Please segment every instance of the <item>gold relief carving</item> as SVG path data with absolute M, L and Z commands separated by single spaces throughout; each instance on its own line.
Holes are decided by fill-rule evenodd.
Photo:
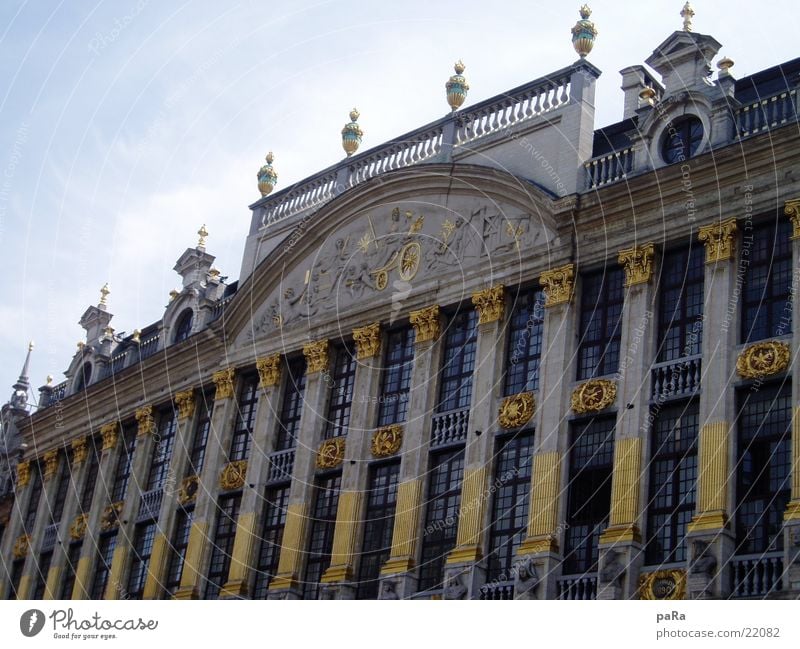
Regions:
M 573 264 L 566 264 L 566 265 L 543 272 L 540 276 L 540 284 L 545 288 L 545 307 L 549 307 L 570 302 L 572 298 L 574 286 L 574 270 L 575 268 Z
M 373 456 L 378 458 L 387 457 L 393 455 L 399 451 L 401 447 L 403 438 L 403 428 L 398 423 L 380 428 L 373 433 L 371 443 L 371 451 Z
M 30 535 L 25 534 L 20 536 L 15 540 L 12 551 L 14 559 L 22 559 L 27 556 L 30 544 Z
M 74 541 L 82 540 L 86 532 L 88 524 L 88 514 L 84 513 L 77 515 L 70 525 L 69 530 L 70 539 Z
M 155 424 L 153 416 L 153 405 L 147 405 L 136 410 L 135 415 L 137 423 L 137 436 L 142 436 L 154 433 L 155 431 Z
M 512 428 L 518 428 L 525 425 L 531 418 L 534 414 L 535 404 L 533 392 L 523 392 L 505 398 L 501 404 L 499 411 L 499 422 L 502 427 L 507 429 Z
M 84 437 L 73 440 L 71 444 L 73 452 L 73 465 L 77 467 L 83 463 L 88 458 L 88 438 Z
M 787 369 L 790 359 L 790 349 L 788 344 L 777 341 L 764 341 L 748 346 L 738 357 L 736 366 L 737 372 L 741 377 L 750 379 L 761 378 L 782 372 Z
M 240 460 L 238 461 L 230 462 L 223 467 L 219 479 L 219 484 L 220 488 L 227 491 L 240 488 L 244 485 L 247 469 L 247 460 Z
M 410 312 L 410 321 L 415 331 L 415 342 L 417 343 L 435 340 L 439 336 L 440 330 L 439 305 L 435 305 L 427 308 Z
M 234 368 L 228 368 L 217 371 L 212 374 L 212 380 L 215 385 L 215 400 L 220 400 L 232 398 L 234 393 L 234 378 L 235 372 Z
M 345 437 L 336 437 L 324 441 L 320 446 L 317 454 L 316 463 L 317 468 L 328 469 L 333 468 L 341 464 L 344 458 L 345 444 Z
M 787 201 L 785 204 L 784 213 L 789 217 L 793 227 L 793 233 L 791 237 L 792 240 L 796 239 L 800 239 L 800 198 L 796 198 Z
M 256 362 L 256 366 L 259 376 L 261 388 L 274 387 L 279 386 L 281 371 L 281 358 L 279 354 L 275 354 L 267 357 L 257 358 Z
M 182 480 L 178 495 L 178 500 L 179 504 L 184 506 L 195 501 L 199 486 L 199 477 L 196 475 L 193 475 L 186 477 Z
M 655 247 L 653 243 L 649 243 L 642 245 L 620 250 L 618 254 L 618 262 L 624 266 L 626 277 L 625 286 L 628 287 L 639 284 L 646 284 L 651 280 L 653 272 L 653 265 L 654 251 Z
M 16 477 L 17 475 L 17 483 L 16 481 L 18 487 L 24 487 L 28 485 L 30 481 L 30 463 L 31 462 L 27 461 L 17 463 Z
M 382 291 L 388 286 L 389 274 L 393 269 L 397 268 L 400 279 L 406 282 L 410 282 L 416 275 L 419 269 L 421 258 L 421 247 L 419 243 L 415 242 L 411 242 L 405 244 L 399 251 L 395 251 L 386 265 L 369 273 L 375 277 L 375 286 L 377 290 Z M 424 217 L 420 216 L 416 223 L 420 224 L 417 230 L 422 227 L 424 221 Z M 363 251 L 365 243 L 367 247 L 372 240 L 366 241 L 362 240 L 361 245 Z
M 119 423 L 117 420 L 106 424 L 101 427 L 100 431 L 102 439 L 102 450 L 105 451 L 111 450 L 116 446 L 118 437 Z
M 698 232 L 698 239 L 705 244 L 706 252 L 706 264 L 733 259 L 735 246 L 735 241 L 734 236 L 737 229 L 736 219 L 732 218 L 724 221 L 701 227 Z
M 607 379 L 592 379 L 581 384 L 573 390 L 571 398 L 571 406 L 573 411 L 580 414 L 591 412 L 598 412 L 612 405 L 616 399 L 617 387 L 615 382 Z
M 504 310 L 504 287 L 501 283 L 484 290 L 475 292 L 472 296 L 472 302 L 479 314 L 479 324 L 485 324 L 498 321 L 502 318 Z
M 119 517 L 120 517 L 123 505 L 123 501 L 118 501 L 118 502 L 108 505 L 103 511 L 100 522 L 100 527 L 102 531 L 110 531 L 119 526 Z
M 43 454 L 44 467 L 43 476 L 45 483 L 55 476 L 58 470 L 59 460 L 59 455 L 58 450 L 51 450 Z
M 184 420 L 191 418 L 194 412 L 195 406 L 195 393 L 194 389 L 190 388 L 186 390 L 175 394 L 175 403 L 178 409 L 178 415 L 179 419 Z
M 353 329 L 353 337 L 356 344 L 357 356 L 359 360 L 377 356 L 380 350 L 381 342 L 380 323 L 374 323 L 363 327 Z
M 686 571 L 678 569 L 669 569 L 665 570 L 660 570 L 650 573 L 641 576 L 639 584 L 639 598 L 645 600 L 681 600 L 685 598 L 686 592 Z
M 307 365 L 306 370 L 306 374 L 308 375 L 327 370 L 329 360 L 328 356 L 329 344 L 329 340 L 320 340 L 304 345 L 303 350 Z

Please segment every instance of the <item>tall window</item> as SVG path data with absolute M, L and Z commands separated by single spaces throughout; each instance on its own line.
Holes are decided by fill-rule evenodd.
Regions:
M 282 402 L 276 446 L 276 451 L 287 450 L 295 447 L 299 430 L 306 381 L 305 374 L 306 367 L 304 358 L 299 357 L 288 363 L 288 372 Z
M 205 593 L 205 599 L 217 599 L 227 577 L 230 566 L 241 499 L 241 494 L 220 497 L 218 507 L 216 527 L 213 542 Z
M 59 479 L 53 503 L 50 509 L 50 520 L 51 524 L 57 524 L 61 522 L 66 499 L 68 491 L 72 478 L 71 469 L 72 454 L 69 450 L 63 457 L 61 470 L 59 475 Z
M 382 376 L 382 383 L 379 404 L 378 426 L 384 426 L 404 422 L 407 416 L 408 401 L 414 356 L 414 332 L 411 325 L 388 333 Z
M 443 362 L 440 389 L 440 397 L 437 411 L 444 412 L 460 409 L 469 408 L 472 394 L 472 383 L 476 352 L 477 314 L 475 308 L 462 311 L 452 318 L 448 325 L 444 341 Z
M 460 448 L 432 455 L 428 487 L 427 508 L 422 540 L 419 589 L 424 590 L 438 588 L 442 586 L 445 561 L 448 553 L 455 547 L 464 467 L 464 449 Z
M 37 462 L 31 462 L 31 493 L 29 499 L 23 524 L 23 532 L 27 534 L 32 534 L 42 493 L 43 486 L 41 472 L 41 465 Z
M 587 422 L 572 425 L 567 518 L 568 527 L 566 535 L 564 574 L 579 574 L 597 571 L 599 535 L 607 524 L 610 509 L 615 417 L 597 417 Z
M 13 561 L 11 571 L 10 587 L 8 599 L 16 598 L 25 564 L 25 558 L 21 559 L 17 559 Z
M 496 486 L 493 496 L 489 548 L 487 580 L 509 581 L 513 578 L 512 570 L 515 554 L 526 534 L 528 518 L 533 444 L 533 432 L 528 432 L 499 441 L 495 467 L 494 482 Z
M 54 552 L 50 551 L 41 554 L 36 567 L 36 582 L 32 599 L 36 600 L 40 600 L 44 598 L 48 574 Z
M 213 399 L 209 394 L 202 393 L 202 399 L 198 406 L 199 410 L 191 448 L 189 452 L 189 463 L 187 469 L 187 475 L 200 475 L 204 464 L 208 440 L 211 427 L 211 419 L 213 412 Z
M 97 600 L 103 599 L 107 586 L 117 538 L 117 532 L 115 531 L 101 536 L 98 543 L 98 555 L 90 594 L 92 599 Z
M 782 218 L 776 221 L 770 221 L 752 229 L 752 242 L 748 242 L 746 234 L 743 248 L 750 245 L 748 260 L 742 285 L 743 293 L 741 338 L 743 342 L 750 342 L 791 333 L 791 306 L 790 295 L 792 276 L 792 227 L 788 220 Z
M 324 437 L 328 438 L 346 435 L 349 425 L 353 394 L 356 366 L 356 358 L 352 346 L 344 345 L 336 348 L 333 371 L 328 386 L 330 394 L 328 402 L 328 409 Z
M 99 459 L 100 452 L 97 445 L 97 440 L 93 437 L 88 439 L 88 465 L 87 474 L 80 498 L 80 509 L 81 513 L 88 513 L 91 508 L 93 498 L 99 470 Z
M 704 247 L 698 243 L 690 242 L 689 247 L 665 253 L 660 280 L 659 313 L 659 321 L 658 326 L 659 340 L 658 360 L 662 362 L 671 361 L 701 353 L 703 317 L 704 289 Z
M 280 551 L 285 523 L 289 492 L 289 484 L 277 487 L 269 488 L 266 493 L 261 542 L 256 570 L 253 599 L 266 599 L 269 583 L 277 572 Z
M 619 267 L 607 267 L 600 271 L 582 276 L 580 318 L 580 336 L 578 350 L 578 379 L 581 380 L 615 373 L 618 369 L 619 362 L 621 331 L 621 320 L 624 298 L 624 270 Z
M 665 407 L 657 413 L 653 426 L 650 471 L 650 493 L 648 511 L 646 561 L 652 565 L 664 563 L 686 561 L 686 528 L 692 517 L 695 509 L 697 469 L 697 446 L 699 423 L 698 402 Z
M 178 589 L 180 585 L 186 553 L 188 547 L 189 539 L 193 518 L 193 510 L 186 510 L 179 508 L 176 514 L 175 525 L 171 545 L 171 551 L 167 571 L 167 576 L 165 586 L 166 594 L 169 596 L 174 594 Z
M 539 385 L 539 373 L 544 315 L 544 292 L 539 290 L 520 293 L 516 298 L 509 324 L 508 346 L 506 360 L 505 395 L 537 390 Z
M 154 440 L 151 463 L 144 491 L 162 489 L 168 473 L 174 446 L 177 423 L 174 411 L 170 408 L 161 414 L 157 430 L 157 436 Z
M 130 599 L 141 599 L 143 594 L 145 584 L 156 531 L 156 522 L 152 521 L 147 523 L 136 525 L 133 543 L 133 552 L 126 596 Z
M 330 566 L 333 537 L 341 483 L 341 474 L 318 478 L 309 532 L 309 548 L 303 589 L 304 599 L 317 599 L 320 580 L 325 570 Z
M 193 320 L 193 313 L 192 309 L 186 309 L 180 316 L 177 322 L 175 332 L 174 343 L 180 342 L 188 338 L 192 334 Z
M 237 414 L 230 447 L 229 461 L 237 461 L 247 459 L 252 441 L 252 435 L 255 418 L 259 392 L 258 387 L 259 380 L 257 375 L 246 377 L 240 389 Z
M 366 502 L 364 535 L 360 557 L 359 580 L 357 594 L 358 599 L 378 599 L 380 569 L 390 553 L 397 497 L 397 492 L 400 464 L 398 460 L 387 464 L 372 465 L 369 469 L 367 498 Z
M 66 562 L 64 568 L 64 576 L 62 579 L 59 597 L 61 600 L 71 599 L 75 583 L 75 577 L 82 546 L 82 542 L 74 542 L 69 545 L 67 553 Z
M 111 502 L 118 502 L 125 498 L 130 478 L 132 463 L 136 445 L 136 431 L 135 426 L 131 425 L 123 428 L 123 448 L 120 454 L 116 468 L 111 497 Z
M 739 392 L 737 484 L 736 535 L 738 555 L 783 550 L 782 518 L 790 498 L 791 440 L 791 386 L 786 384 L 782 386 L 763 386 L 758 390 L 743 390 Z

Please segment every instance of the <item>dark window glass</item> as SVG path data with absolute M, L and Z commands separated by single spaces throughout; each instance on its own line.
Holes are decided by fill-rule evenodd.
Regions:
M 752 241 L 747 230 L 743 234 L 743 251 L 748 250 L 747 263 L 742 284 L 742 323 L 741 338 L 743 342 L 750 342 L 791 333 L 792 321 L 792 305 L 790 298 L 792 275 L 792 227 L 788 220 L 781 218 L 752 229 Z
M 347 434 L 352 404 L 356 365 L 356 358 L 352 346 L 339 346 L 335 352 L 333 372 L 328 383 L 329 396 L 328 403 L 328 410 L 324 438 L 328 438 L 342 436 Z
M 227 577 L 230 566 L 241 499 L 241 494 L 220 497 L 218 506 L 216 527 L 213 541 L 207 582 L 205 592 L 205 599 L 217 599 Z
M 75 387 L 75 393 L 82 391 L 87 385 L 89 385 L 92 373 L 92 367 L 91 363 L 85 363 L 78 372 L 78 376 Z
M 658 359 L 660 363 L 700 354 L 702 341 L 704 295 L 705 253 L 702 245 L 691 240 L 688 247 L 669 252 L 664 255 L 659 285 L 659 317 L 658 334 L 659 344 Z
M 77 542 L 70 544 L 67 554 L 59 597 L 61 600 L 71 599 L 75 583 L 75 577 L 82 546 L 82 542 Z
M 445 335 L 438 412 L 445 412 L 465 408 L 469 408 L 472 394 L 472 383 L 476 352 L 477 330 L 477 312 L 472 308 L 459 313 L 450 320 Z
M 103 599 L 107 586 L 117 538 L 117 531 L 109 534 L 105 534 L 101 536 L 98 544 L 98 556 L 96 562 L 94 576 L 91 589 L 91 599 L 96 600 Z
M 652 565 L 674 562 L 683 562 L 687 560 L 686 527 L 691 520 L 695 509 L 697 469 L 697 445 L 699 425 L 698 403 L 696 402 L 666 407 L 654 413 L 650 468 L 650 486 L 648 510 L 646 561 Z
M 325 571 L 330 565 L 334 530 L 340 490 L 341 476 L 337 474 L 318 479 L 309 530 L 309 547 L 303 591 L 304 599 L 317 599 L 320 579 Z
M 579 574 L 597 571 L 599 535 L 607 525 L 611 499 L 611 482 L 613 459 L 615 417 L 598 417 L 586 422 L 571 426 L 571 439 L 567 523 L 564 574 Z
M 156 529 L 156 522 L 150 522 L 143 524 L 137 525 L 134 532 L 133 549 L 127 592 L 127 599 L 141 599 L 146 581 L 150 559 L 152 552 Z
M 80 507 L 82 513 L 88 513 L 91 508 L 93 498 L 99 470 L 100 450 L 96 438 L 89 438 L 88 443 L 88 466 L 86 478 L 81 496 Z
M 359 579 L 357 594 L 358 599 L 378 599 L 380 569 L 389 557 L 391 546 L 396 505 L 400 462 L 396 461 L 391 463 L 370 466 L 366 499 L 364 536 L 360 558 Z
M 618 267 L 609 267 L 595 273 L 583 275 L 581 287 L 580 332 L 578 351 L 578 380 L 613 374 L 618 370 L 619 362 L 621 331 L 621 320 L 624 298 L 624 270 Z
M 253 425 L 254 427 L 259 391 L 258 387 L 259 379 L 256 375 L 245 378 L 240 390 L 237 413 L 230 448 L 229 461 L 237 461 L 247 459 L 252 441 Z
M 60 523 L 62 518 L 65 503 L 70 483 L 72 479 L 71 470 L 72 453 L 69 450 L 66 455 L 61 458 L 61 469 L 59 475 L 59 479 L 53 503 L 51 509 L 51 523 Z
M 516 298 L 509 324 L 508 346 L 506 360 L 505 395 L 537 390 L 539 385 L 539 373 L 544 315 L 544 293 L 540 290 L 520 293 Z
M 162 489 L 168 473 L 174 447 L 177 422 L 174 411 L 170 409 L 161 413 L 156 435 L 153 441 L 151 463 L 144 491 Z
M 25 564 L 25 559 L 16 559 L 12 564 L 9 597 L 7 598 L 12 599 L 16 598 Z
M 189 462 L 186 475 L 199 475 L 203 468 L 208 440 L 211 427 L 211 419 L 213 412 L 213 396 L 203 393 L 201 401 L 198 404 L 199 411 L 193 438 L 192 446 L 189 455 Z
M 672 123 L 665 133 L 662 143 L 662 157 L 667 164 L 682 162 L 692 157 L 697 153 L 703 138 L 703 126 L 699 118 L 691 116 Z
M 265 498 L 265 505 L 261 538 L 261 542 L 256 570 L 253 599 L 266 599 L 269 583 L 277 572 L 279 556 L 286 519 L 286 514 L 289 492 L 289 485 L 285 485 L 268 489 Z
M 758 390 L 743 390 L 739 392 L 737 485 L 736 530 L 737 554 L 749 554 L 783 550 L 782 518 L 790 498 L 791 442 L 791 386 L 787 384 L 781 387 L 763 386 Z
M 42 493 L 43 483 L 41 473 L 41 465 L 37 462 L 32 462 L 30 471 L 31 475 L 31 493 L 29 499 L 23 524 L 23 532 L 27 534 L 32 534 Z
M 276 451 L 287 450 L 295 447 L 297 441 L 296 437 L 299 430 L 306 381 L 305 374 L 306 367 L 304 358 L 299 357 L 288 363 L 288 375 L 286 380 L 282 402 L 276 446 Z
M 378 426 L 382 426 L 404 422 L 407 416 L 408 401 L 414 357 L 414 332 L 412 326 L 402 328 L 388 333 L 382 376 L 382 383 L 379 404 Z
M 136 428 L 132 425 L 123 427 L 123 447 L 120 453 L 115 473 L 111 499 L 112 503 L 124 500 L 126 495 L 129 482 L 132 464 L 136 446 Z
M 32 599 L 36 600 L 40 600 L 44 598 L 48 574 L 53 556 L 53 551 L 40 554 L 38 563 L 35 569 L 36 571 L 36 581 Z
M 527 432 L 498 442 L 493 486 L 495 487 L 493 499 L 489 544 L 488 569 L 487 581 L 509 581 L 513 579 L 512 568 L 516 551 L 524 538 L 527 530 L 533 444 L 533 432 Z
M 179 509 L 176 514 L 175 525 L 171 545 L 170 557 L 167 572 L 167 577 L 165 586 L 166 594 L 169 596 L 173 595 L 178 589 L 180 585 L 186 552 L 188 547 L 189 539 L 193 518 L 193 510 L 189 510 Z
M 190 309 L 186 309 L 180 316 L 177 322 L 175 332 L 174 343 L 180 342 L 188 338 L 192 334 L 193 318 L 193 311 Z
M 429 478 L 426 516 L 422 539 L 419 590 L 442 588 L 444 566 L 448 553 L 455 547 L 464 467 L 464 448 L 432 455 Z

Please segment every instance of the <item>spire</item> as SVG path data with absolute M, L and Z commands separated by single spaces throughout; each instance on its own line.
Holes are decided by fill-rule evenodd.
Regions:
M 28 393 L 30 389 L 29 376 L 28 377 L 31 354 L 34 347 L 33 341 L 29 342 L 26 358 L 17 382 L 13 386 L 13 391 L 10 403 L 14 408 L 24 409 L 27 407 Z

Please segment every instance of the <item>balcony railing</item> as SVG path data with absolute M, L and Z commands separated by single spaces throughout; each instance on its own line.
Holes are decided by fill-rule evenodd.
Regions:
M 693 395 L 699 390 L 701 381 L 701 355 L 693 355 L 670 361 L 657 363 L 652 366 L 652 391 L 651 396 L 653 400 L 660 401 L 672 398 L 689 396 Z
M 141 493 L 139 511 L 137 518 L 137 522 L 154 519 L 158 518 L 163 495 L 163 488 L 161 488 Z
M 434 415 L 432 423 L 432 430 L 431 447 L 435 448 L 452 444 L 461 443 L 466 441 L 467 436 L 469 413 L 469 408 L 464 408 Z
M 762 597 L 774 592 L 782 591 L 783 557 L 783 552 L 772 552 L 759 554 L 735 556 L 732 560 L 732 597 Z
M 797 121 L 797 89 L 787 90 L 749 104 L 738 109 L 735 114 L 736 134 L 741 138 L 760 133 Z
M 269 457 L 269 469 L 267 478 L 267 482 L 273 483 L 291 479 L 295 456 L 295 449 L 273 452 Z
M 41 547 L 41 552 L 46 552 L 53 549 L 58 539 L 59 523 L 51 523 L 45 527 Z
M 624 179 L 633 170 L 634 149 L 631 147 L 591 159 L 584 164 L 587 174 L 587 188 L 592 189 Z
M 514 585 L 513 581 L 507 581 L 505 582 L 496 582 L 488 583 L 482 586 L 479 591 L 479 600 L 514 600 Z
M 220 300 L 212 307 L 209 322 L 216 320 L 224 314 L 225 309 L 235 295 L 235 293 L 233 293 Z
M 157 333 L 142 341 L 139 346 L 139 361 L 143 360 L 154 354 L 158 350 L 160 333 Z
M 558 596 L 557 598 L 561 600 L 592 600 L 596 599 L 597 591 L 597 579 L 596 575 L 579 575 L 577 576 L 565 576 L 557 578 Z

